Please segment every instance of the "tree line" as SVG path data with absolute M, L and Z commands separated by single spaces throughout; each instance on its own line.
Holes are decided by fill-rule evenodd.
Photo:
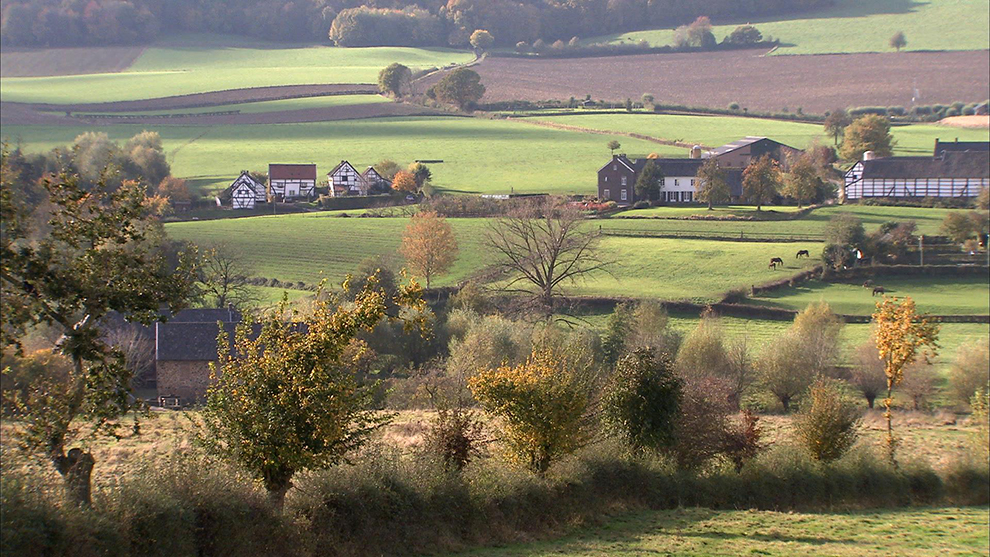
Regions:
M 4 4 L 0 37 L 4 45 L 53 47 L 85 45 L 146 44 L 161 34 L 180 32 L 204 32 L 234 34 L 285 42 L 332 40 L 341 46 L 397 45 L 406 46 L 469 46 L 472 32 L 483 28 L 491 33 L 497 46 L 510 46 L 521 42 L 568 40 L 575 36 L 591 36 L 661 26 L 684 25 L 702 15 L 721 19 L 774 15 L 813 9 L 829 2 L 825 0 L 755 0 L 743 3 L 720 0 L 699 4 L 665 0 L 462 0 L 411 2 L 407 0 L 266 0 L 259 2 L 244 0 L 180 0 L 165 2 L 146 0 L 20 0 Z

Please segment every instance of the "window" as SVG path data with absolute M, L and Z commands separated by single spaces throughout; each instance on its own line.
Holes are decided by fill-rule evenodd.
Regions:
M 608 177 L 606 176 L 604 176 L 603 179 L 604 182 L 607 182 L 608 181 Z
M 675 179 L 674 182 L 674 187 L 679 186 L 679 179 Z
M 665 184 L 665 178 L 661 178 L 660 181 L 660 185 L 662 188 Z
M 691 187 L 694 187 L 695 185 L 695 179 L 691 179 L 690 182 Z
M 620 199 L 623 201 L 627 200 L 627 190 L 623 189 L 621 190 L 620 191 Z
M 617 165 L 613 165 L 613 171 L 616 171 L 617 169 Z
M 689 192 L 685 192 L 686 194 L 686 200 L 687 202 L 691 202 L 693 197 L 693 192 L 687 191 Z
M 610 190 L 608 189 L 604 189 L 603 198 L 604 199 L 610 199 Z
M 621 184 L 622 186 L 626 186 L 627 184 L 627 178 L 626 176 L 622 176 L 621 179 Z

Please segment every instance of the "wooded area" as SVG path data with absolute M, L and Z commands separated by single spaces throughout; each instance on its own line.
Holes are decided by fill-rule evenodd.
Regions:
M 0 37 L 4 45 L 25 46 L 62 46 L 148 43 L 160 35 L 179 31 L 227 33 L 287 42 L 332 40 L 343 46 L 397 45 L 402 46 L 467 46 L 472 31 L 486 28 L 494 37 L 496 45 L 513 45 L 520 41 L 552 41 L 653 27 L 687 24 L 700 15 L 720 19 L 798 12 L 827 4 L 830 0 L 755 0 L 743 3 L 726 0 L 714 0 L 702 4 L 665 0 L 461 0 L 413 2 L 409 0 L 264 0 L 260 2 L 244 0 L 180 0 L 165 2 L 146 0 L 23 0 L 4 4 Z

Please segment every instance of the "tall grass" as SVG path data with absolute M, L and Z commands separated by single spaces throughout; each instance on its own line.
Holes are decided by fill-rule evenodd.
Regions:
M 630 458 L 621 446 L 605 441 L 559 464 L 543 479 L 491 458 L 470 463 L 460 474 L 426 457 L 401 456 L 396 449 L 382 446 L 368 450 L 353 465 L 300 475 L 287 501 L 285 515 L 279 516 L 267 505 L 261 491 L 234 470 L 196 455 L 168 456 L 111 485 L 99 488 L 93 510 L 68 508 L 55 495 L 38 492 L 37 474 L 4 462 L 2 486 L 2 553 L 14 555 L 391 555 L 442 552 L 550 535 L 575 525 L 593 523 L 615 511 L 643 508 L 660 509 L 694 506 L 722 509 L 826 510 L 941 503 L 987 504 L 988 472 L 983 465 L 961 464 L 943 476 L 923 464 L 894 470 L 870 453 L 859 449 L 830 465 L 814 462 L 802 450 L 782 444 L 750 462 L 738 475 L 729 463 L 717 464 L 699 473 L 678 472 L 663 458 Z

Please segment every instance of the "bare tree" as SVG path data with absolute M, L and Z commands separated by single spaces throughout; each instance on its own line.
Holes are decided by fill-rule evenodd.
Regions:
M 142 387 L 146 386 L 154 366 L 155 347 L 153 337 L 146 333 L 142 333 L 142 326 L 124 322 L 106 328 L 102 334 L 107 345 L 117 349 L 123 356 L 125 365 L 132 375 L 132 384 L 136 387 Z
M 531 304 L 548 318 L 553 314 L 556 300 L 565 298 L 562 286 L 566 282 L 573 282 L 599 271 L 606 271 L 611 262 L 600 254 L 597 248 L 601 237 L 600 232 L 584 225 L 582 213 L 576 208 L 567 206 L 552 198 L 545 199 L 516 208 L 506 216 L 493 221 L 486 233 L 484 244 L 500 258 L 496 265 L 508 281 L 501 287 L 506 293 L 525 294 Z
M 258 297 L 249 286 L 247 273 L 238 254 L 225 243 L 218 243 L 204 250 L 200 268 L 200 275 L 199 279 L 208 305 L 218 308 L 225 308 L 229 306 L 242 309 L 257 303 Z

